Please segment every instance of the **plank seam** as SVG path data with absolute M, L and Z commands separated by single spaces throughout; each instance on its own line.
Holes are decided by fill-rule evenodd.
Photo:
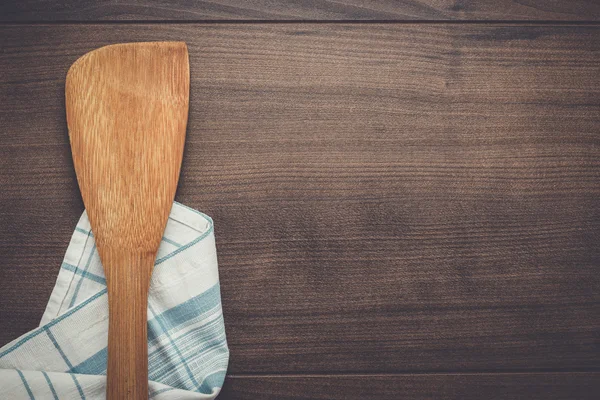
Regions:
M 531 376 L 559 374 L 579 374 L 583 375 L 590 374 L 600 374 L 600 370 L 558 370 L 554 371 L 548 370 L 543 371 L 504 371 L 500 372 L 480 371 L 458 372 L 412 372 L 390 373 L 368 373 L 364 372 L 356 373 L 296 373 L 293 374 L 283 373 L 278 374 L 274 373 L 234 373 L 226 375 L 228 378 L 241 379 L 264 378 L 336 378 L 352 377 L 354 378 L 367 377 L 380 377 L 425 376 L 501 376 L 526 375 Z
M 364 25 L 387 24 L 410 25 L 502 25 L 525 26 L 600 26 L 600 21 L 536 20 L 538 21 L 528 20 L 249 20 L 225 19 L 223 20 L 97 20 L 54 20 L 50 21 L 40 20 L 26 20 L 20 21 L 0 20 L 0 25 L 91 25 L 148 25 L 163 24 L 184 25 L 233 24 L 267 24 L 271 25 L 284 24 L 349 24 Z

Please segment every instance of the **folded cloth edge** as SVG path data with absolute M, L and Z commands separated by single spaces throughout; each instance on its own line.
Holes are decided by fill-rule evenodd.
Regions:
M 190 228 L 196 231 L 198 235 L 192 240 L 184 244 L 173 244 L 178 247 L 157 257 L 155 272 L 153 276 L 153 285 L 154 283 L 154 275 L 160 278 L 161 273 L 156 274 L 156 271 L 165 268 L 171 268 L 178 267 L 182 265 L 187 267 L 186 273 L 191 272 L 196 275 L 191 280 L 197 279 L 208 280 L 207 286 L 211 282 L 215 282 L 217 286 L 216 291 L 218 298 L 218 313 L 211 315 L 211 319 L 217 321 L 217 324 L 223 325 L 221 310 L 220 298 L 218 286 L 218 276 L 216 258 L 216 252 L 214 244 L 213 220 L 207 215 L 176 202 L 175 201 L 169 218 L 174 221 L 182 225 L 186 225 Z M 70 312 L 73 309 L 79 308 L 82 303 L 90 300 L 90 298 L 82 297 L 80 301 L 65 310 L 65 295 L 70 285 L 73 285 L 75 273 L 62 266 L 57 278 L 57 282 L 54 288 L 41 321 L 40 322 L 40 328 L 30 332 L 12 341 L 0 349 L 0 380 L 4 376 L 10 371 L 2 368 L 11 368 L 10 365 L 3 365 L 2 359 L 7 353 L 12 351 L 10 347 L 15 347 L 20 342 L 25 342 L 37 335 L 46 331 L 45 327 L 46 323 L 52 325 L 51 322 L 58 317 Z M 205 386 L 205 382 L 194 382 L 199 391 L 189 392 L 190 388 L 183 390 L 173 387 L 172 390 L 166 386 L 159 384 L 151 395 L 161 396 L 155 398 L 165 399 L 176 398 L 195 398 L 210 399 L 215 397 L 219 390 L 222 383 L 222 379 L 227 366 L 228 355 L 228 350 L 224 335 L 224 326 L 221 334 L 224 345 L 217 349 L 220 352 L 218 360 L 221 370 L 221 374 L 216 378 L 211 379 L 212 388 L 212 393 L 199 393 L 201 387 Z M 85 211 L 81 217 L 73 236 L 69 246 L 76 245 L 86 247 L 85 243 L 77 243 L 76 237 L 79 235 L 80 242 L 89 240 L 92 235 L 90 231 Z M 159 295 L 171 297 L 170 288 L 161 287 L 160 282 L 156 285 Z M 23 377 L 36 380 L 36 376 L 30 377 L 31 373 L 35 373 L 36 368 L 33 368 L 34 371 L 28 371 L 30 368 L 21 368 L 24 372 Z M 170 323 L 166 320 L 161 322 L 162 317 L 158 315 L 153 315 L 154 319 L 164 328 L 163 323 Z M 161 338 L 153 338 L 158 341 L 154 345 L 160 354 L 162 344 L 160 342 Z M 194 376 L 190 371 L 183 356 L 179 355 L 193 381 Z M 199 243 L 200 243 L 193 254 L 185 251 Z M 37 378 L 43 377 L 46 381 L 46 371 L 41 371 L 37 374 L 44 374 Z M 174 345 L 177 340 L 169 337 L 170 345 Z M 210 357 L 206 359 L 214 363 L 217 358 L 210 359 Z M 161 274 L 168 277 L 170 282 L 172 277 L 164 273 Z M 98 292 L 94 297 L 102 296 L 102 292 Z M 82 376 L 72 373 L 68 375 L 79 376 L 81 381 Z M 84 380 L 90 380 L 92 376 L 88 375 Z M 181 280 L 188 281 L 188 275 L 187 275 Z M 88 388 L 84 387 L 85 390 L 78 390 L 83 394 Z M 151 382 L 151 387 L 156 387 L 156 383 Z M 200 258 L 201 260 L 197 262 L 194 258 Z M 105 379 L 100 376 L 96 376 L 101 380 Z M 86 398 L 97 398 L 93 395 Z M 200 266 L 197 271 L 190 268 L 196 268 Z M 80 275 L 86 271 L 78 271 Z M 168 222 L 168 227 L 174 224 Z M 55 376 L 49 370 L 50 376 Z M 101 393 L 96 390 L 92 390 L 95 393 Z M 207 291 L 208 286 L 202 289 Z M 168 329 L 165 335 L 169 336 Z M 149 319 L 153 316 L 149 313 Z M 167 328 L 173 328 L 170 324 Z M 60 343 L 64 347 L 66 343 Z M 206 387 L 203 389 L 210 389 L 211 387 Z M 67 249 L 66 259 L 69 252 Z M 182 317 L 176 315 L 177 319 Z M 209 267 L 214 264 L 214 268 Z M 161 301 L 166 301 L 164 297 Z M 192 361 L 192 363 L 197 363 L 197 361 Z M 20 372 L 16 368 L 14 371 Z M 24 364 L 19 366 L 25 367 Z M 184 254 L 178 255 L 181 253 L 188 253 Z M 197 327 L 193 329 L 201 329 Z M 72 381 L 76 381 L 75 377 Z M 191 254 L 192 259 L 189 259 Z M 210 291 L 215 293 L 215 290 Z M 46 335 L 39 335 L 44 337 Z M 33 389 L 35 393 L 35 386 Z M 165 235 L 168 229 L 165 231 Z M 208 238 L 209 240 L 203 240 Z M 198 252 L 201 252 L 200 256 Z

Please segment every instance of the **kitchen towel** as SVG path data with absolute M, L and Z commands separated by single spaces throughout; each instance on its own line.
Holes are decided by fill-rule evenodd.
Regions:
M 148 311 L 149 382 L 151 399 L 212 399 L 216 397 L 224 381 L 229 355 L 225 334 L 221 304 L 213 223 L 210 217 L 178 203 L 174 203 L 158 253 L 151 281 Z M 105 399 L 108 326 L 107 292 L 103 270 L 95 245 L 87 216 L 85 211 L 79 221 L 66 252 L 56 283 L 38 328 L 16 339 L 0 349 L 0 399 Z

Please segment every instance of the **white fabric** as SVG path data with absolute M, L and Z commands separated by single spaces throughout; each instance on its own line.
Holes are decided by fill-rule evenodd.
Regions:
M 220 390 L 227 368 L 229 353 L 226 341 L 221 305 L 216 252 L 212 220 L 206 215 L 178 203 L 174 203 L 156 261 L 150 288 L 148 316 L 149 376 L 150 399 L 214 399 Z M 38 328 L 16 339 L 0 349 L 0 399 L 105 399 L 108 316 L 108 307 L 104 275 L 85 211 L 74 232 L 45 312 Z

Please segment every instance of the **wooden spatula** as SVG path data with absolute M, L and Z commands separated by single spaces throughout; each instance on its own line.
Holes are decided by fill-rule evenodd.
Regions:
M 109 308 L 107 399 L 148 399 L 147 300 L 150 279 L 157 252 L 173 202 L 181 166 L 189 104 L 189 65 L 187 47 L 183 42 L 155 42 L 111 45 L 87 53 L 71 66 L 66 78 L 66 112 L 73 159 L 79 185 L 107 280 Z

